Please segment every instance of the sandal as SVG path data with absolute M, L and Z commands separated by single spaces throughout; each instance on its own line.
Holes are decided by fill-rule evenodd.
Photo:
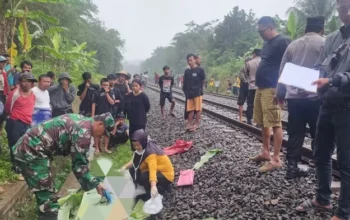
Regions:
M 169 115 L 173 117 L 176 117 L 174 113 L 170 113 Z
M 278 169 L 282 167 L 282 164 L 280 162 L 275 164 L 274 164 L 269 161 L 270 162 L 265 162 L 265 164 L 261 167 L 259 168 L 259 172 L 264 173 L 266 173 L 273 170 Z
M 314 203 L 315 201 L 309 199 L 309 200 L 304 201 L 303 203 L 296 208 L 294 209 L 298 212 L 307 212 L 313 210 L 323 211 L 327 212 L 332 211 L 333 207 L 332 205 L 326 206 L 321 206 L 317 205 L 317 207 Z
M 260 155 L 257 155 L 253 157 L 249 158 L 249 160 L 256 162 L 260 162 L 269 161 L 272 159 L 270 158 L 263 157 L 263 156 L 259 154 Z

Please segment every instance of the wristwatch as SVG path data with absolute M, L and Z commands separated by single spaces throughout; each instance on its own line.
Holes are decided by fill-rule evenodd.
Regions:
M 329 78 L 329 83 L 328 81 L 329 86 L 333 87 L 333 78 Z

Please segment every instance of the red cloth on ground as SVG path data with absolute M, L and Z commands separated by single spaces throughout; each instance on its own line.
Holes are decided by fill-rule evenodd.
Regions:
M 168 156 L 174 155 L 176 154 L 185 152 L 189 150 L 192 146 L 192 141 L 187 142 L 182 140 L 177 140 L 173 146 L 167 147 L 163 149 L 164 153 Z
M 188 186 L 193 185 L 194 181 L 194 172 L 191 168 L 191 170 L 186 170 L 180 171 L 180 175 L 179 179 L 177 183 L 178 186 Z
M 19 120 L 27 124 L 31 124 L 32 122 L 32 117 L 34 109 L 35 103 L 35 96 L 32 92 L 28 97 L 18 96 L 19 97 L 14 97 L 14 93 L 19 89 L 15 89 L 15 90 L 11 92 L 6 101 L 5 107 L 5 111 L 9 114 L 10 118 L 14 120 Z M 13 98 L 15 98 L 15 99 L 13 106 L 11 111 L 10 107 L 11 109 L 11 103 Z

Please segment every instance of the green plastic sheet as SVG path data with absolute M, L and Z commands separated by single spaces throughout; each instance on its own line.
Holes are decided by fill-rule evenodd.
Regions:
M 144 202 L 141 200 L 140 199 L 134 208 L 133 211 L 130 216 L 131 219 L 134 220 L 143 220 L 149 217 L 150 215 L 143 212 L 143 210 Z
M 219 149 L 213 149 L 208 151 L 207 151 L 205 155 L 202 156 L 200 161 L 195 164 L 193 168 L 195 170 L 200 168 L 213 157 L 218 153 L 223 151 Z

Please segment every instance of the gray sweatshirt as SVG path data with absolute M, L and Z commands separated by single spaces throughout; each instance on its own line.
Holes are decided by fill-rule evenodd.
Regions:
M 52 110 L 63 110 L 63 111 L 67 110 L 72 109 L 72 104 L 74 101 L 76 94 L 77 94 L 75 86 L 69 85 L 69 91 L 68 93 L 64 90 L 62 86 L 58 84 L 55 84 L 48 89 L 50 96 L 50 100 L 52 108 Z

